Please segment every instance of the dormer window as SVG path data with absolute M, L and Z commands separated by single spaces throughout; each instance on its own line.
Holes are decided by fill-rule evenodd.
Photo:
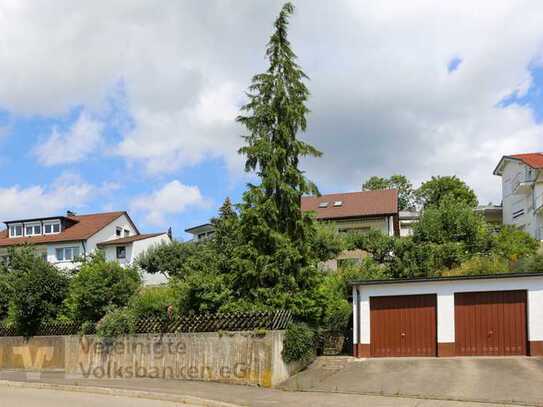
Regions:
M 336 207 L 341 207 L 343 205 L 343 201 L 334 201 L 334 202 L 333 206 Z
M 26 236 L 30 236 L 41 235 L 42 231 L 41 228 L 41 224 L 27 224 L 29 225 L 25 225 L 25 234 Z
M 10 237 L 19 237 L 23 236 L 23 225 L 11 225 L 9 229 L 10 233 Z
M 52 222 L 44 223 L 43 230 L 45 235 L 51 234 L 55 234 L 60 233 L 60 222 L 56 221 L 58 222 Z
M 328 207 L 329 202 L 320 202 L 319 204 L 319 208 L 324 208 Z

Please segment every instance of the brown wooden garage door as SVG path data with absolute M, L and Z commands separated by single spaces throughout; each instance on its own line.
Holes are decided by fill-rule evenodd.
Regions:
M 370 297 L 370 354 L 374 357 L 419 356 L 436 356 L 436 295 L 411 295 L 407 296 L 394 296 Z
M 456 354 L 460 356 L 477 356 L 526 355 L 527 345 L 526 305 L 527 299 L 526 291 L 495 291 L 491 292 L 459 293 L 455 294 L 455 330 Z

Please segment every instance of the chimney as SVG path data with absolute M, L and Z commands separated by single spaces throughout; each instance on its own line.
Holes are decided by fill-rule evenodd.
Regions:
M 67 210 L 66 212 L 66 216 L 70 217 L 72 216 L 76 216 L 76 213 L 70 210 Z
M 167 233 L 169 237 L 172 241 L 173 238 L 172 237 L 172 229 L 173 228 L 169 227 Z

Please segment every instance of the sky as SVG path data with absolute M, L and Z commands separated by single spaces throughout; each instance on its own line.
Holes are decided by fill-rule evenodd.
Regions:
M 61 214 L 68 210 L 83 213 L 126 209 L 142 231 L 162 231 L 171 226 L 175 236 L 186 239 L 185 228 L 207 222 L 227 196 L 238 202 L 252 176 L 243 172 L 244 159 L 238 153 L 244 130 L 235 122 L 252 76 L 266 69 L 265 46 L 282 2 L 273 0 L 186 0 L 173 2 L 144 0 L 99 0 L 91 2 L 24 0 L 0 0 L 0 220 Z M 475 190 L 481 203 L 501 202 L 500 179 L 491 174 L 501 155 L 543 151 L 543 1 L 510 0 L 437 2 L 417 0 L 402 2 L 394 0 L 299 0 L 291 23 L 289 37 L 300 64 L 310 79 L 307 84 L 311 92 L 307 131 L 299 136 L 323 152 L 323 157 L 302 161 L 303 168 L 323 193 L 357 191 L 368 177 L 405 174 L 415 186 L 435 175 L 457 175 Z

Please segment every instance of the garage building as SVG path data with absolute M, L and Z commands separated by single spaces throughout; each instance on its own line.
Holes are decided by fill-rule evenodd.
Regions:
M 485 276 L 468 276 L 407 280 L 380 280 L 352 282 L 353 292 L 353 352 L 355 357 L 391 357 L 414 356 L 442 357 L 459 356 L 507 356 L 520 355 L 543 356 L 543 274 L 520 273 Z

